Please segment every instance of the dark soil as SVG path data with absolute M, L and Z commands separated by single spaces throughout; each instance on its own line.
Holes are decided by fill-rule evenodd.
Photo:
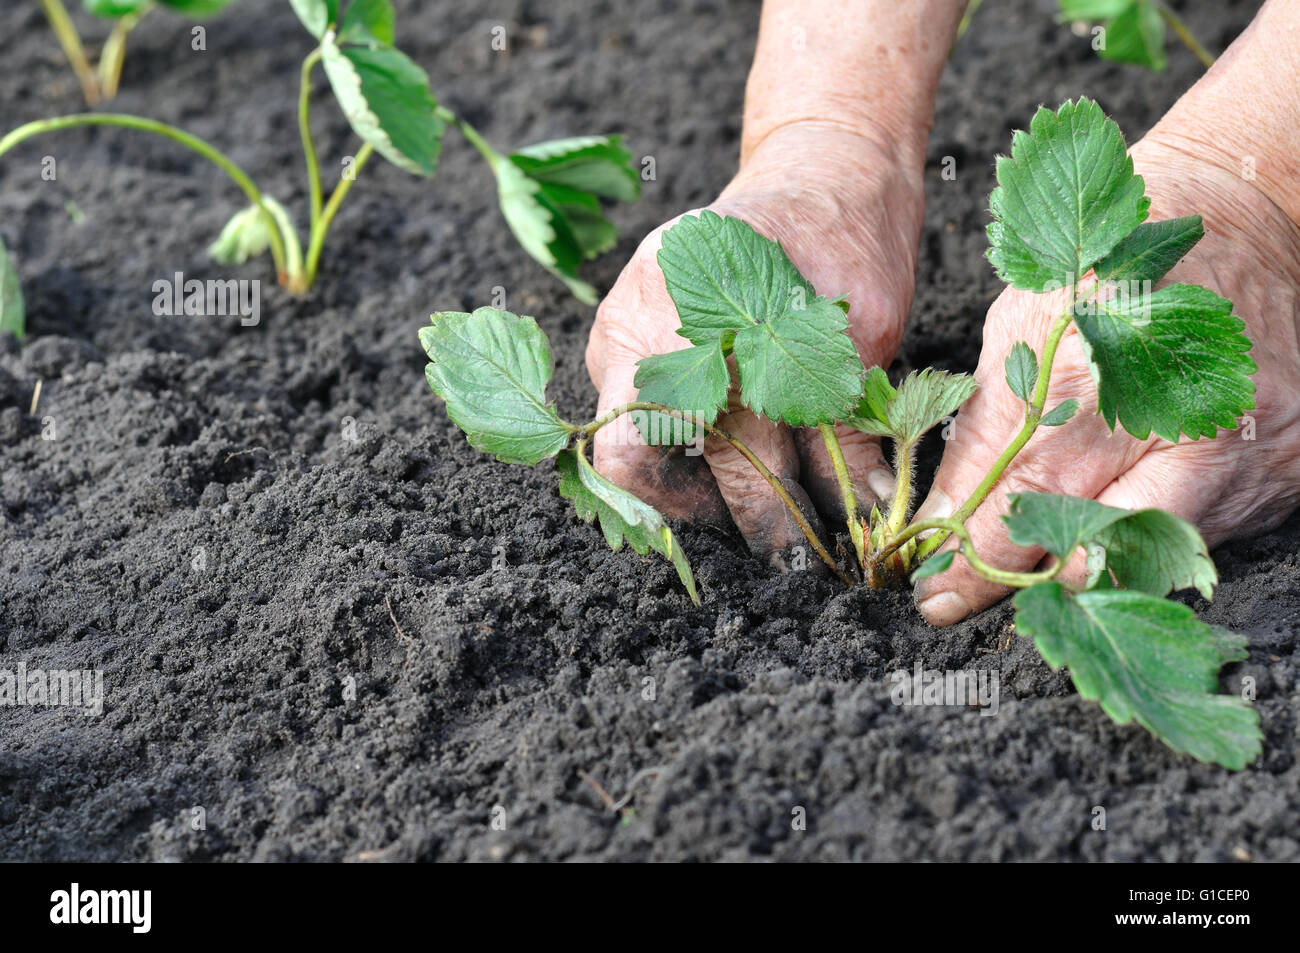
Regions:
M 1175 755 L 1139 728 L 1115 726 L 1014 637 L 1006 604 L 943 632 L 923 625 L 906 595 L 847 590 L 801 573 L 777 575 L 732 536 L 682 527 L 705 603 L 692 608 L 665 561 L 608 549 L 557 494 L 551 465 L 532 471 L 493 463 L 467 446 L 425 384 L 416 331 L 431 310 L 475 307 L 503 285 L 512 309 L 536 315 L 555 346 L 555 398 L 572 418 L 595 408 L 582 357 L 591 314 L 518 250 L 495 209 L 491 177 L 474 152 L 450 134 L 437 178 L 427 183 L 378 162 L 367 168 L 337 222 L 316 294 L 299 302 L 264 284 L 262 324 L 153 315 L 154 280 L 227 276 L 202 253 L 241 198 L 216 170 L 172 145 L 136 133 L 106 129 L 64 133 L 25 145 L 0 162 L 0 230 L 17 261 L 29 304 L 30 343 L 0 342 L 0 667 L 102 668 L 107 694 L 102 717 L 56 708 L 0 708 L 0 859 L 203 860 L 797 859 L 1300 860 L 1296 634 L 1300 626 L 1300 520 L 1216 553 L 1224 583 L 1203 617 L 1251 633 L 1251 659 L 1224 671 L 1225 692 L 1254 676 L 1266 735 L 1263 758 L 1237 775 Z M 758 4 L 704 0 L 626 4 L 498 0 L 493 5 L 400 2 L 399 35 L 445 99 L 501 146 L 574 133 L 619 131 L 659 169 L 641 204 L 614 212 L 626 238 L 586 275 L 607 289 L 640 236 L 667 217 L 713 198 L 732 170 Z M 993 159 L 1038 105 L 1091 94 L 1137 139 L 1199 74 L 1195 60 L 1179 47 L 1161 77 L 1101 62 L 1038 1 L 988 3 L 945 75 L 930 152 L 929 205 L 913 318 L 899 366 L 974 367 L 983 312 L 1000 287 L 982 255 Z M 118 109 L 177 122 L 218 143 L 299 216 L 307 207 L 294 121 L 297 69 L 309 41 L 285 3 L 245 0 L 208 26 L 208 52 L 191 52 L 188 23 L 155 14 L 134 34 Z M 0 22 L 2 126 L 80 109 L 79 93 L 35 4 L 6 4 Z M 991 668 L 1001 677 L 1001 712 L 893 706 L 888 675 L 922 660 L 928 669 Z M 1229 1 L 1187 12 L 1209 47 L 1224 49 L 1259 4 Z M 356 147 L 339 113 L 322 94 L 315 124 L 327 168 Z M 605 811 L 582 772 L 620 798 L 636 778 L 630 819 Z M 489 52 L 492 25 L 508 27 L 510 54 Z M 57 181 L 40 179 L 41 156 L 58 158 Z M 234 274 L 268 279 L 266 258 Z M 947 155 L 958 161 L 956 182 L 938 176 Z M 1106 831 L 1092 830 L 1093 807 L 1106 808 Z M 206 831 L 191 830 L 194 807 L 206 810 Z

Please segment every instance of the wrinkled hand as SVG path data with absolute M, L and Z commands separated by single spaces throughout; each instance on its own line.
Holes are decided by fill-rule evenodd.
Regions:
M 867 138 L 829 126 L 801 124 L 778 129 L 755 148 L 734 181 L 709 209 L 742 219 L 764 235 L 779 240 L 792 261 L 822 295 L 848 295 L 850 331 L 864 364 L 888 366 L 898 346 L 912 297 L 923 200 L 922 170 L 904 170 L 890 151 Z M 718 437 L 705 439 L 702 456 L 647 446 L 627 415 L 596 433 L 593 458 L 599 471 L 672 517 L 725 526 L 727 511 L 756 554 L 775 557 L 805 540 L 798 526 L 777 496 L 735 449 Z M 586 352 L 588 371 L 600 393 L 598 413 L 638 398 L 633 381 L 638 359 L 687 347 L 690 342 L 674 333 L 681 325 L 655 258 L 665 226 L 646 237 L 599 309 Z M 815 429 L 794 430 L 757 417 L 740 407 L 734 387 L 731 405 L 717 424 L 743 442 L 777 475 L 816 526 L 811 503 L 829 518 L 844 519 L 842 499 L 821 436 Z M 892 477 L 876 438 L 841 427 L 838 434 L 861 507 L 892 492 Z
M 1256 407 L 1240 431 L 1221 431 L 1216 439 L 1169 443 L 1156 437 L 1137 441 L 1118 426 L 1113 434 L 1097 412 L 1097 396 L 1073 325 L 1061 343 L 1052 374 L 1047 409 L 1070 397 L 1079 400 L 1079 413 L 1064 426 L 1039 429 L 967 524 L 981 559 L 1002 569 L 1032 570 L 1045 554 L 1009 543 L 1000 516 L 1007 512 L 1007 494 L 1028 491 L 1068 494 L 1127 509 L 1158 507 L 1196 523 L 1211 547 L 1230 538 L 1262 532 L 1279 524 L 1300 502 L 1300 235 L 1300 229 L 1253 183 L 1198 156 L 1191 137 L 1174 135 L 1158 141 L 1153 134 L 1133 149 L 1136 171 L 1144 177 L 1152 201 L 1150 221 L 1200 213 L 1206 236 L 1160 284 L 1180 282 L 1203 285 L 1232 300 L 1254 345 Z M 1008 290 L 990 308 L 976 378 L 981 388 L 960 413 L 929 497 L 918 510 L 919 517 L 947 516 L 966 500 L 1023 423 L 1023 405 L 1004 382 L 1004 360 L 1015 340 L 1024 339 L 1040 354 L 1051 323 L 1065 309 L 1066 294 L 1044 295 Z M 919 582 L 915 593 L 921 611 L 932 624 L 948 625 L 1001 599 L 1008 590 L 983 580 L 959 558 L 950 570 Z M 1064 570 L 1066 577 L 1082 578 L 1082 567 L 1073 563 Z

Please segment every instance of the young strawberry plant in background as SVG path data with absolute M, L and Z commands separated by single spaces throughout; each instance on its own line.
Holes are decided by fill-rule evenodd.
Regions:
M 234 0 L 83 0 L 84 9 L 98 17 L 112 21 L 112 27 L 100 52 L 98 67 L 92 67 L 79 34 L 62 0 L 40 0 L 45 15 L 80 83 L 87 105 L 91 106 L 115 98 L 123 69 L 127 38 L 140 21 L 156 6 L 197 19 L 215 15 Z
M 882 368 L 864 369 L 847 333 L 846 302 L 818 295 L 776 244 L 741 221 L 707 212 L 684 218 L 664 233 L 659 260 L 688 347 L 642 360 L 637 374 L 638 399 L 581 424 L 563 420 L 545 397 L 552 364 L 546 338 L 533 320 L 493 309 L 435 314 L 419 336 L 429 360 L 426 377 L 472 445 L 506 462 L 530 465 L 556 458 L 561 490 L 587 522 L 597 518 L 608 543 L 670 558 L 692 601 L 699 601 L 689 565 L 660 513 L 594 471 L 586 452 L 594 433 L 630 413 L 650 443 L 690 441 L 701 431 L 733 445 L 783 500 L 821 560 L 841 579 L 880 587 L 943 572 L 960 556 L 982 577 L 1015 589 L 1016 625 L 1053 667 L 1067 666 L 1077 690 L 1121 724 L 1137 721 L 1175 750 L 1238 770 L 1260 753 L 1259 716 L 1243 699 L 1216 694 L 1220 667 L 1245 657 L 1245 638 L 1198 620 L 1190 608 L 1165 596 L 1190 587 L 1210 599 L 1218 576 L 1197 529 L 1162 510 L 1123 511 L 1084 499 L 1032 493 L 1014 494 L 1005 523 L 1012 543 L 1040 547 L 1056 558 L 1052 567 L 1033 572 L 1009 572 L 981 561 L 965 524 L 1040 426 L 1067 426 L 1078 409 L 1074 400 L 1046 407 L 1056 349 L 1071 324 L 1081 335 L 1098 389 L 1100 415 L 1138 438 L 1212 438 L 1253 406 L 1251 346 L 1230 302 L 1201 287 L 1178 284 L 1150 290 L 1203 235 L 1199 217 L 1147 223 L 1149 204 L 1118 127 L 1090 100 L 1040 110 L 998 164 L 989 257 L 1003 281 L 1030 293 L 1069 292 L 1038 353 L 1022 340 L 1006 356 L 1006 384 L 1024 404 L 1024 424 L 969 499 L 948 518 L 912 520 L 914 451 L 922 436 L 975 392 L 970 376 L 926 369 L 893 386 Z M 777 422 L 819 428 L 839 480 L 857 566 L 840 567 L 779 480 L 751 450 L 716 425 L 734 386 L 746 408 Z M 837 422 L 892 440 L 898 485 L 885 511 L 860 512 L 835 431 Z M 1066 562 L 1079 551 L 1087 555 L 1088 580 L 1080 586 L 1059 579 Z M 937 551 L 952 536 L 959 546 Z
M 453 125 L 484 158 L 497 179 L 499 203 L 505 219 L 523 248 L 585 303 L 596 302 L 595 288 L 577 277 L 577 266 L 614 246 L 618 233 L 602 211 L 602 200 L 632 202 L 640 196 L 640 178 L 618 136 L 589 136 L 542 142 L 505 155 L 494 150 L 471 125 L 437 102 L 424 71 L 395 46 L 395 16 L 390 0 L 353 0 L 341 12 L 338 0 L 289 0 L 296 14 L 318 43 L 302 63 L 298 115 L 309 192 L 309 223 L 304 244 L 288 210 L 258 187 L 242 168 L 211 144 L 179 128 L 155 120 L 123 114 L 87 113 L 30 122 L 0 137 L 0 156 L 35 135 L 84 126 L 112 126 L 157 134 L 199 154 L 225 172 L 247 197 L 251 205 L 233 216 L 208 251 L 219 264 L 238 264 L 269 249 L 281 284 L 296 293 L 305 293 L 315 282 L 326 237 L 342 203 L 365 165 L 375 153 L 410 174 L 431 178 L 436 171 L 445 130 Z M 321 65 L 341 109 L 362 143 L 327 199 L 323 193 L 320 167 L 310 128 L 311 82 L 315 66 Z
M 1101 21 L 1105 43 L 1097 48 L 1098 55 L 1107 60 L 1144 66 L 1158 72 L 1163 71 L 1167 65 L 1165 46 L 1166 26 L 1208 69 L 1216 59 L 1195 37 L 1168 4 L 1162 0 L 1059 0 L 1060 19 L 1067 22 Z

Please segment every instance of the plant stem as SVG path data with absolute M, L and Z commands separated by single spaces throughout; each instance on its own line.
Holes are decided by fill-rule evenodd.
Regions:
M 896 447 L 895 456 L 896 489 L 887 520 L 888 529 L 891 534 L 897 534 L 903 529 L 907 518 L 911 495 L 912 461 L 913 446 L 899 442 Z
M 39 0 L 45 15 L 80 83 L 87 106 L 96 106 L 101 100 L 99 83 L 86 55 L 85 50 L 75 26 L 61 0 Z
M 500 160 L 500 155 L 492 148 L 475 128 L 443 106 L 439 106 L 436 113 L 444 122 L 455 125 L 467 141 L 476 149 L 493 169 Z
M 848 529 L 860 566 L 865 565 L 865 541 L 862 526 L 858 518 L 858 503 L 844 456 L 833 425 L 822 423 L 819 428 L 840 487 L 845 510 Z
M 958 537 L 961 542 L 960 551 L 975 573 L 992 582 L 1013 588 L 1023 588 L 1056 578 L 1065 563 L 1058 560 L 1054 566 L 1035 572 L 1025 573 L 999 569 L 991 566 L 981 560 L 976 552 L 973 541 L 963 523 L 957 519 L 949 517 L 923 520 L 911 525 L 876 556 L 882 561 L 918 534 L 928 530 L 937 529 Z
M 568 425 L 572 431 L 583 439 L 588 439 L 600 429 L 624 414 L 636 411 L 654 411 L 684 421 L 726 441 L 744 457 L 770 486 L 790 512 L 812 548 L 837 577 L 851 587 L 855 582 L 839 568 L 780 479 L 744 444 L 721 428 L 709 425 L 693 416 L 662 404 L 643 401 L 635 401 L 615 407 L 586 424 L 580 426 Z
M 311 74 L 315 65 L 320 61 L 322 54 L 319 47 L 308 55 L 302 63 L 298 116 L 300 134 L 309 181 L 310 195 L 310 228 L 314 233 L 322 210 L 322 187 L 318 160 L 311 133 L 310 121 Z
M 1214 65 L 1216 59 L 1194 36 L 1184 22 L 1166 3 L 1161 2 L 1156 5 L 1162 18 L 1180 40 L 1203 64 L 1207 70 Z
M 334 218 L 343 200 L 347 195 L 360 172 L 374 151 L 370 144 L 366 143 L 359 149 L 349 170 L 342 175 L 316 222 L 312 225 L 305 268 L 305 285 L 303 291 L 311 287 L 314 282 L 323 245 Z
M 969 29 L 975 15 L 981 6 L 984 0 L 969 0 L 960 20 L 949 52 L 950 56 Z
M 1071 293 L 1071 304 L 1051 328 L 1042 354 L 1037 381 L 1021 430 L 998 458 L 971 495 L 951 516 L 959 524 L 963 524 L 987 497 L 1008 466 L 1034 434 L 1042 418 L 1055 355 L 1061 339 L 1072 320 L 1078 299 L 1078 282 Z M 942 531 L 932 535 L 919 543 L 915 558 L 919 562 L 935 551 L 947 538 L 950 532 Z
M 0 157 L 18 144 L 39 134 L 84 126 L 111 126 L 138 130 L 155 134 L 184 146 L 204 157 L 223 170 L 259 210 L 267 223 L 272 254 L 280 282 L 287 285 L 291 276 L 286 273 L 284 241 L 279 223 L 263 201 L 261 192 L 245 172 L 228 157 L 205 141 L 182 130 L 161 122 L 124 114 L 105 113 L 101 114 L 80 114 L 35 121 L 22 125 L 0 138 Z
M 99 61 L 99 80 L 101 92 L 104 100 L 112 100 L 117 94 L 124 63 L 127 37 L 152 6 L 144 6 L 138 13 L 125 15 L 117 20 L 101 51 Z

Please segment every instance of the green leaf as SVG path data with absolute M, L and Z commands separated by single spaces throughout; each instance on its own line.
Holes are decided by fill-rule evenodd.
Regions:
M 137 14 L 145 7 L 150 4 L 153 0 L 83 0 L 84 8 L 93 15 L 109 19 L 118 19 L 131 15 Z
M 338 37 L 340 44 L 355 43 L 367 43 L 372 40 L 391 47 L 395 41 L 395 12 L 389 0 L 352 0 L 339 22 Z
M 241 264 L 265 252 L 270 244 L 270 229 L 257 205 L 251 205 L 234 214 L 224 227 L 218 238 L 209 246 L 208 253 L 215 262 L 227 265 Z M 271 197 L 263 195 L 262 200 L 270 213 L 279 220 L 282 228 L 293 229 L 287 210 Z
M 338 0 L 290 0 L 291 5 L 300 20 L 309 32 L 318 39 L 323 38 L 330 25 L 338 22 Z
M 987 254 L 1001 278 L 1019 289 L 1038 292 L 1071 285 L 1144 220 L 1149 206 L 1141 177 L 1134 174 L 1120 128 L 1092 101 L 1083 97 L 1077 102 L 1066 102 L 1055 112 L 1041 107 L 1031 122 L 1029 132 L 1018 131 L 1013 135 L 1012 156 L 997 159 L 998 186 L 990 197 L 994 221 L 987 227 L 991 246 Z
M 862 364 L 847 332 L 848 323 L 843 311 L 834 302 L 816 297 L 804 310 L 774 317 L 736 333 L 733 346 L 741 387 L 741 401 L 755 413 L 796 426 L 808 426 L 842 419 L 853 411 L 862 382 Z
M 524 147 L 512 153 L 509 158 L 523 173 L 537 181 L 583 192 L 613 201 L 634 202 L 640 197 L 641 181 L 632 162 L 631 153 L 623 146 L 621 136 L 614 135 L 577 137 L 543 142 Z
M 1163 72 L 1167 65 L 1167 58 L 1164 45 L 1165 35 L 1165 26 L 1156 3 L 1149 0 L 1138 0 L 1105 23 L 1105 46 L 1098 52 L 1102 58 L 1111 61 L 1134 64 L 1147 67 L 1157 72 Z
M 576 269 L 585 256 L 578 240 L 558 207 L 544 195 L 542 184 L 528 177 L 512 163 L 499 159 L 494 165 L 498 186 L 498 201 L 508 225 L 523 249 L 549 271 L 564 282 L 572 294 L 585 304 L 593 305 L 599 300 L 595 288 L 576 277 Z
M 594 136 L 542 142 L 519 150 L 506 157 L 494 153 L 490 163 L 497 178 L 499 203 L 509 226 L 526 252 L 564 282 L 569 289 L 582 303 L 595 304 L 598 298 L 595 288 L 577 278 L 578 264 L 611 249 L 617 243 L 617 229 L 603 214 L 600 197 L 632 201 L 639 195 L 640 181 L 630 163 L 631 158 L 618 136 Z
M 598 518 L 607 543 L 615 551 L 620 550 L 625 540 L 642 556 L 652 549 L 670 559 L 693 603 L 700 603 L 691 568 L 675 537 L 657 510 L 597 473 L 583 454 L 576 448 L 562 452 L 555 462 L 560 475 L 560 491 L 562 496 L 573 501 L 579 517 L 589 523 Z
M 872 367 L 867 373 L 864 382 L 864 392 L 858 407 L 854 413 L 855 417 L 873 421 L 887 428 L 889 424 L 888 409 L 890 402 L 897 396 L 897 391 L 889 382 L 886 372 L 881 367 Z M 880 435 L 887 435 L 889 431 L 885 428 Z
M 947 550 L 936 554 L 924 561 L 911 575 L 910 580 L 914 583 L 924 578 L 942 573 L 950 568 L 956 554 L 956 550 Z
M 978 388 L 971 376 L 926 368 L 908 375 L 890 397 L 881 385 L 879 376 L 873 383 L 869 375 L 865 394 L 854 413 L 842 422 L 871 434 L 891 437 L 903 444 L 914 445 L 930 429 L 955 412 Z M 880 407 L 881 398 L 885 398 L 883 413 Z
M 213 15 L 230 5 L 234 0 L 156 0 L 159 4 L 176 12 L 197 18 L 202 18 Z
M 1249 657 L 1247 636 L 1219 625 L 1209 624 L 1216 648 L 1219 653 L 1224 664 L 1241 661 Z
M 1077 411 L 1078 403 L 1076 399 L 1070 398 L 1055 407 L 1041 418 L 1040 424 L 1044 426 L 1059 426 L 1069 421 Z
M 326 74 L 345 115 L 355 132 L 393 164 L 413 174 L 431 176 L 436 168 L 445 124 L 437 113 L 437 104 L 428 86 L 428 78 L 423 70 L 400 51 L 372 40 L 368 45 L 340 45 L 340 41 L 327 31 L 321 43 L 322 59 Z
M 1017 341 L 1013 346 L 1005 361 L 1005 367 L 1007 383 L 1014 394 L 1028 404 L 1037 381 L 1038 371 L 1038 362 L 1034 351 L 1023 341 Z
M 1248 355 L 1252 343 L 1242 332 L 1245 323 L 1232 314 L 1232 303 L 1201 287 L 1179 284 L 1149 294 L 1081 304 L 1075 318 L 1098 387 L 1100 412 L 1112 430 L 1117 419 L 1130 434 L 1143 440 L 1152 432 L 1174 443 L 1182 432 L 1192 439 L 1215 436 L 1218 427 L 1233 429 L 1237 417 L 1254 407 L 1252 375 L 1258 368 Z
M 2 239 L 0 239 L 0 333 L 7 332 L 13 333 L 17 339 L 22 340 L 25 334 L 25 305 L 18 276 Z
M 726 408 L 730 377 L 721 347 L 704 345 L 644 358 L 639 361 L 633 385 L 639 389 L 639 400 L 659 403 L 690 414 L 708 424 L 715 422 L 720 411 Z M 688 441 L 694 438 L 694 427 L 687 425 L 683 430 L 683 439 Z
M 1105 549 L 1105 565 L 1120 586 L 1164 597 L 1169 591 L 1194 587 L 1209 600 L 1218 581 L 1217 572 L 1205 542 L 1193 525 L 1171 514 L 1157 509 L 1146 509 L 1131 513 L 1102 530 L 1096 535 L 1096 542 Z
M 1157 222 L 1144 222 L 1119 243 L 1107 256 L 1097 263 L 1095 270 L 1097 278 L 1116 282 L 1141 281 L 1159 282 L 1199 241 L 1204 233 L 1201 216 L 1196 215 Z
M 1257 713 L 1239 697 L 1216 694 L 1218 671 L 1223 663 L 1222 640 L 1187 607 L 1179 603 L 1132 591 L 1092 591 L 1069 595 L 1060 584 L 1048 581 L 1020 591 L 1015 598 L 1016 628 L 1031 639 L 1052 668 L 1069 667 L 1072 681 L 1082 698 L 1097 702 L 1117 724 L 1139 723 L 1176 751 L 1238 771 L 1259 756 L 1262 737 Z
M 720 342 L 725 334 L 766 322 L 812 301 L 817 295 L 811 284 L 800 274 L 777 242 L 759 234 L 744 221 L 705 210 L 697 216 L 685 216 L 663 234 L 658 261 L 683 326 L 678 333 L 695 344 Z
M 568 444 L 571 432 L 546 399 L 545 390 L 552 373 L 551 354 L 547 338 L 532 318 L 484 307 L 472 312 L 438 312 L 431 317 L 431 325 L 420 330 L 420 341 L 430 360 L 425 372 L 430 387 L 446 402 L 449 418 L 465 432 L 471 445 L 508 463 L 532 465 L 559 452 Z
M 736 358 L 742 401 L 756 413 L 797 426 L 840 420 L 850 415 L 861 397 L 863 369 L 848 331 L 847 317 L 840 302 L 820 297 L 789 260 L 778 243 L 761 235 L 743 221 L 707 211 L 684 217 L 664 233 L 658 259 L 683 326 L 677 332 L 694 344 L 731 350 Z
M 1137 0 L 1059 0 L 1063 20 L 1097 20 L 1108 19 L 1118 15 L 1134 4 Z
M 1080 547 L 1098 546 L 1105 550 L 1105 563 L 1092 559 L 1089 564 L 1095 584 L 1103 568 L 1109 569 L 1118 585 L 1161 597 L 1174 589 L 1196 587 L 1208 600 L 1217 582 L 1217 574 L 1204 541 L 1193 525 L 1173 515 L 1156 509 L 1132 511 L 1107 506 L 1091 500 L 1053 494 L 1023 493 L 1009 495 L 1009 514 L 1003 517 L 1010 541 L 1020 546 L 1038 546 L 1065 562 Z

